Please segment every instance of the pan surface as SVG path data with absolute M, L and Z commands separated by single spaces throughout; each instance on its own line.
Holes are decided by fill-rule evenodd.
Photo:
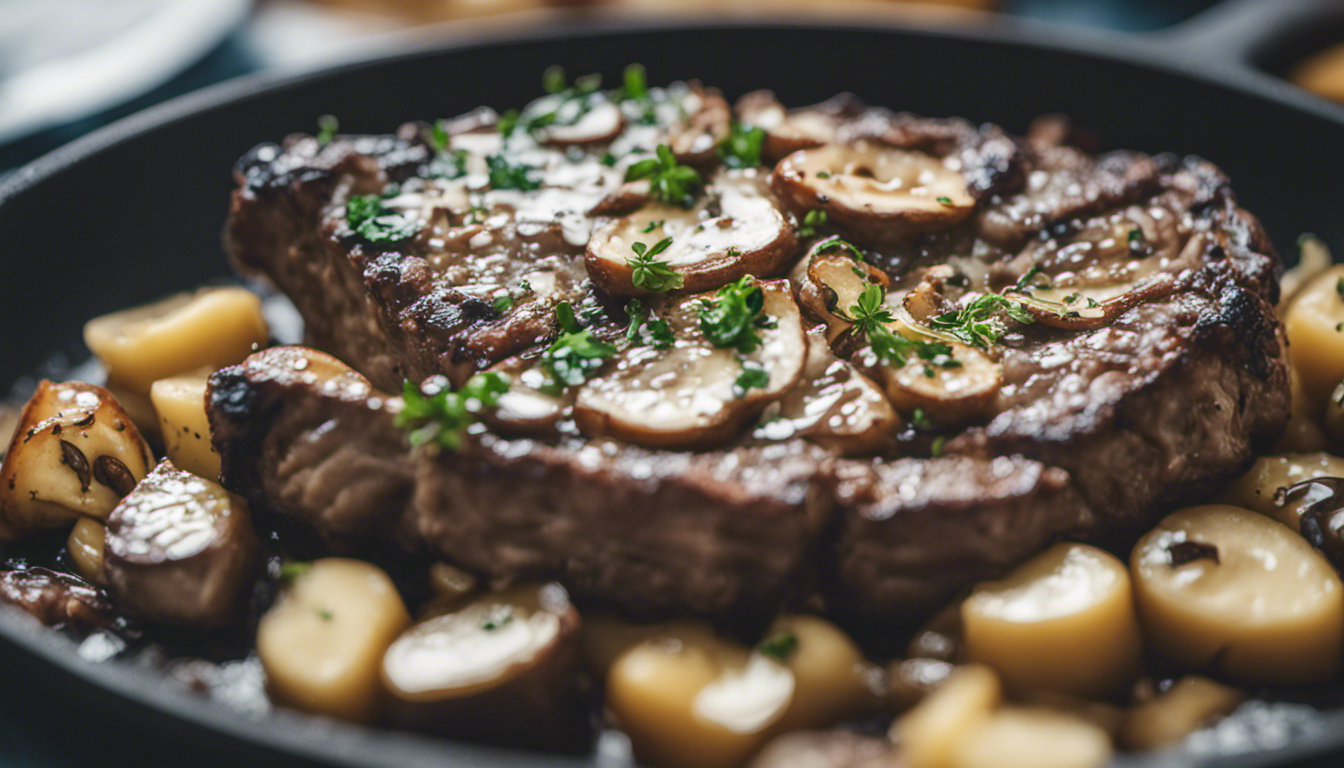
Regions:
M 873 104 L 935 116 L 959 115 L 1021 132 L 1036 115 L 1061 112 L 1098 135 L 1104 147 L 1200 154 L 1229 173 L 1244 205 L 1261 217 L 1282 253 L 1292 255 L 1297 234 L 1311 230 L 1344 251 L 1344 111 L 1245 72 L 1208 67 L 1154 41 L 1072 30 L 1066 35 L 1004 22 L 954 29 L 857 22 L 766 22 L 723 19 L 619 21 L 600 19 L 559 20 L 503 35 L 417 42 L 396 54 L 303 75 L 250 77 L 202 91 L 122 121 L 41 159 L 0 183 L 0 318 L 5 354 L 0 359 L 0 393 L 29 389 L 34 375 L 55 374 L 88 355 L 78 340 L 86 318 L 229 275 L 218 244 L 235 160 L 256 143 L 312 129 L 318 114 L 336 114 L 344 132 L 390 132 L 406 120 L 450 116 L 480 105 L 519 106 L 539 94 L 539 74 L 546 65 L 561 64 L 571 73 L 602 72 L 613 83 L 628 62 L 644 62 L 653 83 L 696 77 L 734 97 L 754 88 L 772 87 L 786 104 L 807 104 L 848 89 Z M 617 738 L 585 757 L 538 756 L 333 724 L 283 712 L 253 719 L 191 696 L 143 669 L 84 660 L 65 639 L 0 610 L 0 670 L 0 695 L 16 697 L 33 687 L 167 739 L 178 738 L 205 762 L 305 760 L 344 765 L 601 766 L 626 764 Z M 1344 711 L 1320 714 L 1293 709 L 1265 714 L 1265 723 L 1202 753 L 1156 755 L 1126 765 L 1278 766 L 1301 756 L 1344 747 Z

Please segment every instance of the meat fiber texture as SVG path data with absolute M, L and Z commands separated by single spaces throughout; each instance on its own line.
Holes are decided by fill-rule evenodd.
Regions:
M 1163 511 L 1207 493 L 1278 435 L 1288 416 L 1287 344 L 1273 309 L 1281 266 L 1260 224 L 1237 204 L 1226 178 L 1206 160 L 1126 152 L 1092 155 L 1071 144 L 1067 123 L 1045 118 L 1023 139 L 956 120 L 934 120 L 862 106 L 852 96 L 789 112 L 762 91 L 738 102 L 737 118 L 766 127 L 762 168 L 726 170 L 711 149 L 727 132 L 726 103 L 696 84 L 657 90 L 651 107 L 614 102 L 627 112 L 620 131 L 586 143 L 562 143 L 543 128 L 504 139 L 491 112 L 475 112 L 439 130 L 412 123 L 393 136 L 290 137 L 283 146 L 263 145 L 240 161 L 224 242 L 242 274 L 267 278 L 293 301 L 304 318 L 308 344 L 344 362 L 307 370 L 304 350 L 269 349 L 212 377 L 208 403 L 225 485 L 263 509 L 302 519 L 340 551 L 397 543 L 496 580 L 559 578 L 580 599 L 613 604 L 637 614 L 767 615 L 785 604 L 807 600 L 848 621 L 882 623 L 917 620 L 976 580 L 997 576 L 1059 539 L 1097 540 L 1131 535 Z M 592 334 L 622 348 L 595 376 L 608 386 L 656 386 L 621 368 L 659 354 L 625 341 L 627 285 L 596 267 L 590 238 L 657 209 L 646 182 L 625 180 L 625 170 L 658 144 L 667 144 L 705 180 L 697 215 L 718 223 L 733 191 L 774 212 L 787 230 L 749 254 L 756 278 L 783 277 L 802 308 L 806 337 L 781 335 L 786 344 L 817 344 L 807 366 L 682 447 L 581 416 L 598 382 L 570 387 L 539 420 L 487 415 L 456 450 L 415 447 L 394 423 L 403 383 L 442 374 L 456 386 L 486 368 L 523 382 L 561 331 L 555 306 L 568 301 Z M 1094 320 L 1023 323 L 998 314 L 1003 335 L 985 352 L 1002 379 L 973 412 L 930 427 L 902 401 L 893 416 L 882 397 L 884 374 L 837 319 L 805 301 L 807 258 L 831 235 L 857 243 L 893 308 L 951 266 L 962 293 L 940 297 L 953 310 L 981 292 L 1004 291 L 1038 271 L 1103 302 Z M 965 196 L 883 230 L 881 221 L 841 216 L 811 227 L 797 186 L 779 170 L 828 145 L 930 158 L 959 177 Z M 823 368 L 882 429 L 855 435 L 784 417 L 824 402 Z M 374 194 L 408 231 L 402 239 L 378 242 L 353 228 L 346 212 L 351 196 Z M 499 189 L 487 171 L 492 156 L 531 168 L 536 189 Z M 641 297 L 656 316 L 674 316 L 675 292 Z M 693 323 L 674 325 L 678 346 L 703 343 Z

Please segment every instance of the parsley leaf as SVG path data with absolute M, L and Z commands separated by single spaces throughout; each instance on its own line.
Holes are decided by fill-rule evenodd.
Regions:
M 287 561 L 281 567 L 279 576 L 281 581 L 288 583 L 293 581 L 305 573 L 312 568 L 312 563 L 305 561 Z
M 510 109 L 503 113 L 498 120 L 496 126 L 501 135 L 507 139 L 514 131 L 517 127 L 519 122 L 519 112 L 515 109 Z
M 1002 322 L 991 315 L 1001 309 L 1014 319 L 1025 324 L 1033 323 L 1036 319 L 1018 302 L 996 293 L 987 293 L 977 298 L 962 309 L 937 315 L 931 319 L 931 327 L 948 333 L 969 344 L 988 349 L 1007 331 Z
M 799 643 L 798 637 L 793 632 L 783 631 L 771 635 L 761 641 L 756 648 L 757 652 L 774 660 L 783 663 L 797 650 Z
M 514 306 L 514 298 L 506 292 L 496 297 L 492 304 L 493 308 L 498 312 L 506 312 Z
M 640 100 L 649 98 L 645 68 L 641 64 L 635 63 L 627 66 L 624 71 L 624 81 L 623 98 L 633 100 Z
M 653 258 L 667 249 L 672 243 L 672 237 L 665 237 L 651 247 L 641 242 L 632 243 L 631 249 L 637 255 L 627 258 L 627 263 L 632 269 L 632 282 L 635 287 L 655 292 L 663 292 L 682 287 L 685 281 L 682 275 L 672 270 L 669 262 Z
M 348 199 L 346 206 L 346 215 L 350 229 L 369 242 L 378 244 L 398 242 L 414 235 L 419 229 L 418 225 L 402 213 L 389 210 L 384 206 L 382 198 L 378 195 L 355 195 Z
M 688 209 L 695 203 L 695 193 L 703 183 L 699 175 L 693 168 L 678 163 L 666 144 L 656 147 L 655 157 L 645 159 L 631 165 L 626 171 L 625 182 L 649 177 L 651 185 L 651 195 L 656 199 Z
M 454 391 L 440 376 L 434 385 L 442 387 L 432 395 L 426 395 L 421 387 L 407 380 L 403 387 L 404 408 L 396 415 L 395 422 L 398 427 L 411 430 L 410 441 L 416 446 L 434 443 L 443 449 L 454 450 L 460 447 L 465 430 L 475 421 L 480 410 L 495 405 L 500 395 L 509 389 L 509 379 L 495 372 L 485 372 L 472 377 L 460 390 Z
M 550 377 L 542 389 L 547 393 L 558 394 L 566 387 L 581 384 L 594 374 L 602 365 L 605 359 L 614 355 L 617 350 L 613 344 L 592 338 L 589 329 L 581 329 L 568 302 L 561 301 L 556 308 L 556 315 L 562 330 L 560 336 L 546 349 L 541 358 L 541 366 Z
M 828 216 L 826 212 L 819 209 L 812 209 L 807 212 L 803 219 L 803 226 L 797 230 L 798 237 L 809 237 L 815 234 L 816 228 L 828 223 Z M 829 243 L 833 240 L 838 240 L 838 238 L 832 238 L 825 242 Z M 839 241 L 839 243 L 845 243 L 845 241 Z
M 952 347 L 946 343 L 907 338 L 891 330 L 888 324 L 894 321 L 894 317 L 884 304 L 885 293 L 879 284 L 868 283 L 854 305 L 848 308 L 848 318 L 854 325 L 855 332 L 865 334 L 875 355 L 881 360 L 894 367 L 903 367 L 913 355 L 926 362 L 926 375 L 932 376 L 932 365 L 947 368 L 959 367 L 961 363 L 952 357 Z
M 718 153 L 729 168 L 750 168 L 760 165 L 762 148 L 765 137 L 765 130 L 743 123 L 734 123 L 729 134 L 718 148 Z
M 1053 285 L 1049 277 L 1043 274 L 1040 265 L 1033 264 L 1016 282 L 1014 286 L 1015 290 L 1024 292 L 1032 288 L 1050 289 Z
M 449 179 L 459 179 L 467 174 L 467 160 L 468 152 L 464 148 L 450 151 L 440 151 L 430 162 L 427 166 L 427 174 L 433 177 Z
M 482 629 L 488 632 L 496 630 L 510 623 L 514 617 L 513 607 L 509 605 L 499 605 L 493 607 L 481 621 L 480 625 Z
M 558 93 L 566 88 L 566 76 L 564 68 L 559 66 L 550 66 L 543 73 L 542 81 L 543 89 L 548 93 L 553 94 Z
M 646 311 L 641 301 L 637 299 L 631 299 L 625 306 L 625 311 L 631 322 L 626 333 L 627 340 L 634 344 L 647 344 L 656 349 L 664 349 L 670 347 L 675 340 L 669 325 L 665 319 L 657 318 L 651 318 Z M 647 330 L 648 339 L 641 333 L 641 329 Z
M 760 364 L 739 358 L 739 362 L 741 366 L 741 371 L 734 383 L 734 395 L 739 398 L 744 397 L 750 389 L 756 388 L 765 389 L 769 383 L 769 374 Z
M 751 275 L 745 275 L 741 279 L 718 288 L 714 302 L 702 301 L 698 309 L 701 330 L 713 345 L 720 348 L 731 347 L 744 354 L 750 353 L 759 347 L 762 342 L 756 330 L 763 319 L 764 293 Z
M 866 259 L 866 253 L 860 248 L 852 243 L 837 236 L 831 236 L 814 247 L 814 253 L 822 253 L 829 250 L 837 248 L 842 248 L 850 251 L 851 255 L 857 260 L 862 261 Z
M 940 196 L 936 198 L 936 202 L 940 204 L 945 206 L 949 206 L 953 205 L 953 201 L 950 197 L 944 196 Z
M 447 128 L 447 121 L 440 119 L 435 121 L 430 128 L 429 141 L 431 147 L 437 155 L 446 151 L 449 143 L 449 134 Z
M 494 189 L 517 189 L 525 191 L 538 189 L 541 185 L 539 180 L 534 179 L 529 175 L 533 168 L 525 165 L 511 165 L 508 160 L 501 155 L 489 155 L 487 159 L 490 186 Z
M 339 130 L 339 121 L 334 115 L 327 114 L 321 116 L 317 119 L 318 131 L 315 137 L 320 147 L 330 143 Z

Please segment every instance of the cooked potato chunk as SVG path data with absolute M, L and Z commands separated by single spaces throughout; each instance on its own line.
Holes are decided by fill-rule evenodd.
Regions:
M 1152 699 L 1139 704 L 1130 710 L 1120 734 L 1121 743 L 1126 748 L 1140 750 L 1157 749 L 1174 743 L 1200 727 L 1208 725 L 1235 710 L 1245 698 L 1245 694 L 1241 691 L 1198 676 L 1187 676 L 1176 682 L 1171 688 Z
M 376 711 L 381 661 L 389 646 L 411 621 L 392 580 L 380 568 L 360 560 L 329 558 L 315 561 L 309 569 L 298 576 L 261 620 L 257 634 L 257 653 L 267 674 L 269 690 L 277 700 L 299 709 L 359 721 L 371 721 Z
M 893 739 L 902 745 L 902 756 L 911 768 L 956 768 L 956 753 L 958 746 L 969 733 L 989 718 L 1001 700 L 1000 684 L 994 673 L 986 667 L 972 665 L 957 668 L 945 681 L 919 704 L 893 723 L 891 731 Z
M 1344 638 L 1344 584 L 1324 558 L 1290 528 L 1246 510 L 1219 504 L 1185 509 L 1172 514 L 1138 542 L 1131 557 L 1137 605 L 1146 637 L 1156 652 L 1181 669 L 1212 669 L 1232 679 L 1253 683 L 1297 684 L 1328 680 L 1338 671 Z
M 1290 361 L 1300 376 L 1306 393 L 1316 405 L 1322 405 L 1331 391 L 1344 377 L 1344 265 L 1330 268 L 1311 280 L 1302 290 L 1287 311 L 1284 321 L 1289 341 Z
M 179 294 L 155 303 L 106 315 L 90 321 L 84 329 L 85 342 L 107 369 L 109 377 L 142 394 L 148 392 L 153 382 L 201 367 L 217 368 L 240 362 L 258 345 L 264 345 L 269 337 L 269 330 L 263 317 L 259 298 L 244 288 L 205 288 L 193 294 Z
M 165 458 L 113 511 L 108 519 L 104 571 L 110 591 L 128 612 L 153 621 L 203 628 L 220 627 L 233 621 L 257 560 L 259 547 L 246 502 L 213 482 L 180 470 Z
M 787 615 L 774 622 L 759 649 L 769 649 L 772 642 L 783 645 L 782 663 L 794 676 L 794 692 L 788 707 L 775 727 L 778 732 L 821 727 L 843 719 L 873 711 L 879 704 L 880 673 L 865 658 L 849 636 L 829 621 L 811 615 Z
M 131 420 L 105 388 L 80 382 L 59 383 L 43 380 L 24 409 L 0 471 L 0 540 L 18 538 L 38 529 L 66 525 L 86 516 L 104 520 L 121 498 L 130 492 L 153 464 L 150 449 Z
M 1109 737 L 1102 729 L 1076 716 L 1046 709 L 1005 708 L 988 716 L 984 721 L 969 729 L 954 746 L 951 763 L 956 768 L 1100 768 L 1109 762 L 1112 750 Z
M 157 414 L 164 445 L 169 458 L 180 468 L 211 480 L 218 479 L 220 472 L 220 458 L 211 442 L 208 417 L 205 408 L 205 394 L 209 376 L 200 375 L 161 379 L 151 386 L 150 396 Z
M 1344 459 L 1327 453 L 1301 453 L 1259 457 L 1248 471 L 1228 486 L 1221 496 L 1221 502 L 1251 510 L 1270 517 L 1295 530 L 1300 530 L 1300 515 L 1310 499 L 1287 500 L 1280 498 L 1280 491 L 1298 482 L 1319 477 L 1344 477 Z
M 579 616 L 558 584 L 519 586 L 502 593 L 486 595 L 453 612 L 424 621 L 403 633 L 387 650 L 380 667 L 388 715 L 393 723 L 412 729 L 454 737 L 536 747 L 578 746 L 587 733 L 588 711 L 579 687 Z
M 1000 581 L 981 583 L 961 605 L 968 659 L 993 667 L 1011 691 L 1043 690 L 1099 698 L 1120 691 L 1140 672 L 1142 643 L 1126 566 L 1110 554 L 1088 545 L 1061 543 L 1029 561 Z
M 96 583 L 104 583 L 103 568 L 105 547 L 106 527 L 102 522 L 91 518 L 83 517 L 75 524 L 68 539 L 67 548 L 77 573 L 86 580 Z

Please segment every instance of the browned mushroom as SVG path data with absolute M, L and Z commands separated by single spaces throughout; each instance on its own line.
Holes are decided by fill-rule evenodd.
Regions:
M 885 273 L 869 264 L 854 258 L 847 250 L 832 249 L 820 252 L 814 250 L 806 262 L 807 266 L 804 277 L 798 280 L 800 304 L 815 318 L 827 324 L 827 339 L 832 342 L 851 325 L 846 311 L 856 304 L 868 283 L 877 284 L 885 291 L 889 284 L 889 278 Z
M 561 147 L 600 143 L 608 141 L 621 133 L 625 126 L 625 118 L 619 106 L 611 102 L 604 101 L 593 105 L 569 124 L 551 124 L 539 130 L 537 138 L 542 143 Z
M 894 407 L 903 414 L 921 410 L 925 417 L 936 424 L 949 425 L 973 419 L 985 413 L 991 406 L 1003 380 L 1003 365 L 975 347 L 955 342 L 942 342 L 950 348 L 949 361 L 937 362 L 927 361 L 915 354 L 908 355 L 904 365 L 896 366 L 878 360 L 869 347 L 854 357 L 859 366 L 879 381 Z
M 923 233 L 949 227 L 967 218 L 976 206 L 963 175 L 932 155 L 893 148 L 862 140 L 851 145 L 830 145 L 794 152 L 776 166 L 772 181 L 773 188 L 796 213 L 824 210 L 830 221 L 864 242 L 887 244 L 900 242 Z
M 801 314 L 786 281 L 760 282 L 764 303 L 762 315 L 772 319 L 769 327 L 758 328 L 760 347 L 744 355 L 731 348 L 716 348 L 699 329 L 699 307 L 716 299 L 712 293 L 680 299 L 663 313 L 678 340 L 668 349 L 634 345 L 620 353 L 606 373 L 591 380 L 580 389 L 575 404 L 575 419 L 586 434 L 611 436 L 652 447 L 686 447 L 710 445 L 733 434 L 771 402 L 780 398 L 802 374 L 805 352 Z M 765 373 L 761 386 L 744 388 L 738 384 L 744 373 L 753 369 Z
M 673 130 L 669 138 L 669 147 L 680 163 L 702 167 L 717 159 L 716 149 L 730 134 L 732 119 L 732 110 L 719 91 L 705 88 L 697 81 L 689 83 L 689 93 L 681 104 L 687 115 Z
M 389 720 L 402 727 L 452 737 L 536 747 L 575 746 L 589 735 L 588 710 L 580 690 L 579 616 L 558 584 L 518 586 L 501 593 L 487 594 L 454 611 L 431 618 L 408 629 L 386 649 L 380 668 Z
M 122 497 L 129 493 L 152 465 L 151 450 L 128 415 L 105 388 L 80 382 L 55 382 L 43 380 L 25 407 L 0 470 L 0 540 L 18 538 L 38 529 L 70 524 L 82 515 L 104 520 Z
M 108 586 L 120 605 L 130 613 L 158 622 L 205 628 L 223 626 L 235 619 L 259 550 L 246 502 L 213 482 L 176 468 L 165 459 L 117 506 L 108 519 L 103 569 Z
M 766 131 L 761 155 L 768 162 L 775 162 L 796 151 L 842 141 L 841 128 L 861 115 L 866 107 L 853 94 L 844 94 L 810 107 L 788 111 L 770 91 L 755 91 L 740 98 L 735 107 L 739 121 Z
M 755 170 L 738 171 L 724 170 L 715 175 L 697 205 L 689 210 L 661 203 L 653 203 L 596 231 L 587 247 L 586 266 L 590 277 L 607 292 L 621 296 L 645 295 L 650 292 L 632 282 L 631 258 L 635 257 L 634 243 L 642 243 L 649 247 L 670 236 L 671 244 L 657 256 L 683 279 L 682 291 L 701 291 L 714 288 L 746 275 L 768 276 L 781 271 L 794 253 L 797 241 L 792 226 L 767 186 Z

